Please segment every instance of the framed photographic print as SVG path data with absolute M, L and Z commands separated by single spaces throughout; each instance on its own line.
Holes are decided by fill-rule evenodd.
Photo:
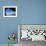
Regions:
M 17 17 L 17 6 L 3 6 L 3 17 Z
M 21 40 L 25 40 L 38 41 L 46 41 L 46 25 L 42 24 L 41 25 L 39 24 L 22 24 L 18 25 L 18 35 L 19 41 L 18 39 L 19 43 Z

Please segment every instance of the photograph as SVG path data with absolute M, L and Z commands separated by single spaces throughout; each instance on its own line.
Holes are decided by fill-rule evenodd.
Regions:
M 34 42 L 38 42 L 37 43 L 42 41 L 45 42 L 46 40 L 46 25 L 33 24 L 19 24 L 18 27 L 18 40 L 20 44 L 18 45 L 23 46 L 27 46 L 25 45 L 32 46 L 30 45 Z
M 3 17 L 17 17 L 17 6 L 3 6 Z

